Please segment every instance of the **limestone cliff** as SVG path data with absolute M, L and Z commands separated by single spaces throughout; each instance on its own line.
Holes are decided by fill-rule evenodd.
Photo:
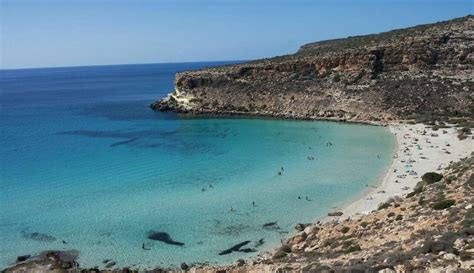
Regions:
M 264 115 L 284 118 L 329 119 L 356 121 L 386 120 L 404 118 L 415 118 L 420 115 L 437 116 L 473 116 L 474 58 L 474 15 L 453 20 L 377 34 L 318 42 L 305 45 L 295 54 L 233 65 L 205 69 L 197 71 L 178 73 L 175 80 L 175 90 L 167 97 L 151 105 L 152 109 L 197 113 Z

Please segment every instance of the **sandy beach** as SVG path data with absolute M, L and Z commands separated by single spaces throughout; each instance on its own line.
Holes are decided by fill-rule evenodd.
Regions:
M 322 222 L 333 220 L 343 220 L 349 218 L 357 218 L 358 216 L 367 214 L 377 209 L 380 204 L 386 201 L 390 198 L 398 196 L 402 197 L 406 194 L 411 192 L 424 173 L 429 172 L 437 172 L 442 173 L 445 168 L 452 162 L 468 156 L 474 151 L 474 141 L 470 137 L 460 141 L 457 136 L 457 128 L 446 128 L 435 131 L 423 124 L 417 124 L 413 125 L 405 124 L 392 124 L 387 127 L 396 136 L 397 147 L 390 167 L 379 185 L 371 189 L 366 193 L 354 200 L 349 202 L 338 211 L 342 211 L 343 215 L 339 217 L 326 217 Z

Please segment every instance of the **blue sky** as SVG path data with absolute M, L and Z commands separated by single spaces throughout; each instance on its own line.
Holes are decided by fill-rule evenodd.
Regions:
M 474 10 L 474 0 L 327 0 L 323 1 L 311 0 L 0 0 L 0 68 L 16 68 L 136 63 L 182 62 L 222 60 L 246 60 L 293 53 L 304 43 L 353 35 L 373 33 L 425 23 L 429 23 L 472 14 Z

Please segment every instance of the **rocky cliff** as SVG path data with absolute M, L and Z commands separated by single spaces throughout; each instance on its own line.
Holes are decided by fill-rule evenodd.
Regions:
M 196 113 L 261 115 L 285 118 L 318 119 L 332 119 L 352 121 L 385 121 L 395 119 L 415 118 L 421 116 L 473 116 L 474 58 L 474 15 L 448 21 L 370 35 L 318 42 L 305 45 L 295 54 L 233 65 L 205 69 L 197 71 L 178 73 L 175 80 L 175 90 L 167 97 L 150 105 L 154 110 Z

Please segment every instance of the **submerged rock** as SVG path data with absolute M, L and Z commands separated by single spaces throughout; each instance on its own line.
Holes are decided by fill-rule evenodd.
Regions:
M 343 214 L 343 212 L 338 211 L 336 212 L 332 212 L 328 213 L 328 216 L 337 217 L 342 216 Z
M 229 254 L 233 252 L 244 252 L 246 253 L 251 252 L 255 252 L 256 250 L 252 248 L 241 248 L 244 246 L 250 243 L 252 241 L 244 241 L 229 248 L 219 253 L 218 255 L 225 255 Z
M 184 244 L 184 243 L 176 241 L 173 240 L 168 233 L 164 232 L 149 231 L 147 234 L 147 238 L 151 240 L 154 240 L 163 242 L 167 244 L 181 246 L 185 245 Z
M 274 230 L 279 229 L 279 227 L 277 223 L 278 222 L 271 222 L 263 224 L 262 228 L 263 227 L 265 229 L 270 230 Z
M 24 237 L 29 238 L 33 240 L 44 242 L 51 242 L 56 241 L 56 238 L 53 236 L 41 233 L 35 232 L 31 233 L 29 233 L 23 234 Z
M 182 262 L 180 266 L 180 267 L 182 270 L 186 270 L 190 267 L 184 262 Z
M 105 266 L 105 268 L 111 268 L 116 265 L 116 262 L 112 261 L 108 262 Z
M 17 263 L 26 261 L 27 259 L 31 257 L 31 255 L 21 255 L 23 256 L 18 256 L 16 260 Z

